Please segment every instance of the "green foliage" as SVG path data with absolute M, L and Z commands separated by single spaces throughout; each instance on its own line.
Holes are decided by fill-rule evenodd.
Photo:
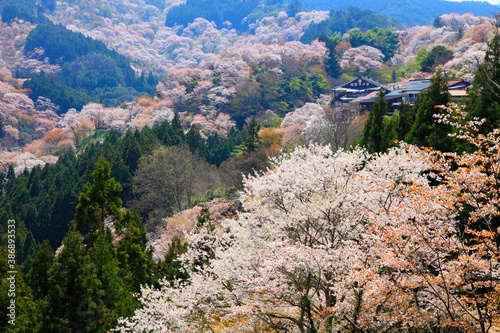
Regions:
M 105 219 L 111 217 L 115 219 L 116 223 L 120 222 L 121 216 L 120 208 L 122 203 L 119 195 L 122 190 L 121 184 L 117 183 L 114 178 L 110 177 L 111 171 L 109 162 L 104 157 L 100 157 L 96 165 L 96 170 L 92 173 L 93 177 L 93 184 L 87 183 L 79 197 L 79 202 L 76 208 L 77 228 L 83 235 L 89 232 L 88 238 L 92 239 L 97 233 L 104 234 L 105 228 Z
M 207 161 L 212 164 L 216 165 L 218 167 L 226 160 L 231 156 L 231 152 L 238 146 L 243 143 L 243 132 L 236 129 L 231 129 L 228 134 L 226 138 L 221 137 L 216 133 L 211 133 L 207 138 L 206 142 L 208 153 Z
M 354 28 L 358 28 L 364 30 L 372 29 L 378 27 L 385 30 L 385 28 L 393 28 L 402 29 L 403 27 L 399 22 L 384 15 L 380 15 L 370 10 L 363 10 L 357 7 L 351 6 L 346 7 L 348 8 L 341 10 L 330 10 L 330 16 L 327 20 L 317 23 L 311 23 L 302 36 L 300 41 L 304 43 L 309 43 L 315 39 L 322 35 L 328 36 L 332 36 L 338 33 L 341 35 Z M 363 5 L 359 7 L 366 7 Z
M 23 83 L 23 88 L 30 89 L 29 97 L 33 100 L 37 100 L 40 95 L 48 98 L 57 105 L 60 105 L 59 113 L 63 113 L 67 112 L 69 108 L 74 108 L 81 110 L 84 105 L 96 100 L 85 93 L 69 87 L 59 82 L 55 82 L 47 77 L 43 71 L 43 72 L 31 74 L 29 79 Z
M 117 325 L 118 316 L 131 316 L 138 305 L 133 298 L 133 293 L 138 292 L 141 284 L 149 284 L 153 282 L 147 273 L 154 268 L 150 253 L 146 253 L 145 249 L 147 240 L 144 229 L 138 227 L 141 218 L 127 209 L 124 214 L 120 214 L 121 204 L 118 195 L 121 188 L 120 184 L 109 178 L 110 173 L 109 164 L 101 157 L 93 173 L 94 185 L 87 184 L 80 196 L 80 202 L 77 208 L 78 223 L 85 219 L 97 226 L 93 228 L 84 240 L 80 232 L 71 230 L 63 241 L 64 247 L 55 259 L 46 243 L 37 254 L 30 274 L 30 278 L 41 302 L 46 320 L 43 328 L 48 332 L 76 331 L 83 332 L 105 332 Z M 115 232 L 122 233 L 120 226 L 125 226 L 125 233 L 117 248 L 113 243 L 111 230 L 102 223 L 103 217 L 114 217 Z
M 432 147 L 437 150 L 444 151 L 453 151 L 455 143 L 448 135 L 452 130 L 451 126 L 435 122 L 433 115 L 439 111 L 435 107 L 441 105 L 445 105 L 450 102 L 450 95 L 448 91 L 447 81 L 444 77 L 442 72 L 439 68 L 433 77 L 432 82 L 428 89 L 424 92 L 420 93 L 413 107 L 415 114 L 415 121 L 407 135 L 405 137 L 405 141 L 420 146 Z
M 50 289 L 47 297 L 48 305 L 46 312 L 46 320 L 44 324 L 46 331 L 59 332 L 65 331 L 98 332 L 103 332 L 109 314 L 103 303 L 101 289 L 102 285 L 97 276 L 95 266 L 92 262 L 91 258 L 84 245 L 82 237 L 79 232 L 70 231 L 63 242 L 64 247 L 49 270 Z
M 258 145 L 260 140 L 258 134 L 261 128 L 260 124 L 256 121 L 255 117 L 252 117 L 252 118 L 245 130 L 246 134 L 246 136 L 244 140 L 245 147 L 247 152 L 251 152 L 255 151 Z
M 190 128 L 190 129 L 186 135 L 186 142 L 192 154 L 196 154 L 204 158 L 205 159 L 207 159 L 208 155 L 208 150 L 206 146 L 205 142 L 202 136 L 201 135 L 200 130 L 197 126 L 193 125 Z
M 376 98 L 373 108 L 369 113 L 368 119 L 364 126 L 361 144 L 366 147 L 370 153 L 377 153 L 386 151 L 390 147 L 394 145 L 393 141 L 396 139 L 395 125 L 393 120 L 385 116 L 389 110 L 385 98 L 384 92 L 381 88 L 379 92 L 379 97 Z
M 287 12 L 288 17 L 293 17 L 299 12 L 302 10 L 302 1 L 300 0 L 292 0 L 288 5 L 286 9 L 286 14 Z
M 399 110 L 395 112 L 394 117 L 398 119 L 397 126 L 397 140 L 404 140 L 406 135 L 411 129 L 415 120 L 415 114 L 410 104 L 402 102 L 400 106 Z
M 28 21 L 34 23 L 41 23 L 49 21 L 42 13 L 46 10 L 52 11 L 56 8 L 56 4 L 55 0 L 44 0 L 40 1 L 32 0 L 11 0 L 7 1 L 0 1 L 0 10 L 2 14 L 2 22 L 8 23 L 16 18 Z
M 47 240 L 45 240 L 41 245 L 38 250 L 33 261 L 28 277 L 28 282 L 33 292 L 34 300 L 41 300 L 47 296 L 51 286 L 50 287 L 48 272 L 49 269 L 52 265 L 55 259 L 54 253 Z
M 30 289 L 24 281 L 24 277 L 19 266 L 16 263 L 13 268 L 9 262 L 8 239 L 7 235 L 3 235 L 0 247 L 0 331 L 8 333 L 21 332 L 37 332 L 41 324 L 41 313 L 37 303 L 34 300 Z M 11 304 L 11 300 L 15 301 L 14 317 L 7 315 L 12 312 L 8 308 Z M 8 321 L 14 319 L 15 326 Z M 8 273 L 12 271 L 17 273 Z M 10 284 L 15 280 L 14 284 Z
M 371 46 L 380 50 L 384 54 L 386 61 L 393 57 L 396 51 L 399 46 L 399 39 L 398 41 L 399 34 L 394 32 L 392 28 L 382 29 L 376 26 L 375 28 L 368 30 L 365 32 L 361 31 L 361 29 L 357 28 L 351 31 L 349 34 L 348 40 L 353 47 L 357 47 L 362 45 L 366 45 Z
M 140 285 L 151 280 L 150 269 L 152 264 L 151 253 L 146 251 L 146 247 L 147 239 L 145 229 L 138 226 L 141 224 L 141 219 L 139 215 L 128 210 L 124 215 L 124 224 L 127 225 L 123 239 L 119 243 L 117 250 L 117 256 L 119 260 L 119 266 L 123 272 L 127 272 L 124 278 L 128 285 L 130 285 L 132 290 L 140 290 Z
M 189 278 L 189 276 L 182 267 L 182 263 L 176 259 L 187 251 L 187 245 L 181 243 L 180 239 L 175 235 L 171 243 L 170 242 L 168 251 L 165 256 L 163 261 L 159 262 L 155 267 L 155 277 L 164 277 L 167 281 L 172 282 L 175 280 L 179 279 L 183 280 Z M 157 287 L 159 287 L 158 281 L 156 278 L 155 285 Z
M 267 113 L 266 116 L 263 120 L 262 123 L 262 127 L 267 128 L 278 128 L 283 120 L 284 119 L 280 117 L 275 113 L 274 112 L 270 114 L 268 115 Z
M 500 37 L 496 33 L 493 38 L 488 44 L 488 48 L 486 52 L 483 64 L 480 65 L 474 78 L 471 90 L 469 92 L 468 108 L 471 116 L 477 117 L 480 119 L 485 119 L 489 120 L 484 125 L 480 127 L 480 133 L 485 134 L 490 132 L 500 124 L 500 101 L 498 97 L 500 94 Z
M 122 137 L 116 132 L 108 132 L 103 138 L 102 142 L 89 142 L 78 157 L 71 151 L 61 156 L 56 164 L 33 168 L 30 172 L 24 172 L 16 177 L 13 168 L 9 168 L 7 175 L 0 174 L 0 189 L 3 194 L 0 198 L 0 234 L 7 234 L 7 220 L 16 219 L 16 244 L 18 251 L 18 262 L 22 270 L 27 274 L 32 267 L 37 266 L 29 276 L 37 280 L 39 284 L 33 291 L 38 300 L 46 293 L 40 267 L 44 267 L 37 256 L 50 252 L 49 243 L 52 248 L 58 248 L 69 229 L 70 223 L 75 217 L 80 191 L 86 205 L 81 204 L 78 219 L 83 230 L 101 229 L 102 215 L 102 202 L 115 202 L 115 207 L 121 207 L 116 194 L 117 182 L 121 183 L 123 190 L 119 195 L 127 207 L 133 206 L 132 184 L 133 180 L 132 171 L 141 156 L 149 154 L 155 146 L 160 143 L 166 146 L 185 143 L 190 140 L 190 133 L 185 137 L 178 118 L 172 124 L 166 122 L 152 129 L 145 127 L 142 131 L 128 132 Z M 233 128 L 225 138 L 211 133 L 206 140 L 199 141 L 199 133 L 192 132 L 194 139 L 188 148 L 207 152 L 206 161 L 218 166 L 228 159 L 234 147 L 242 143 L 243 132 Z M 107 168 L 101 169 L 98 184 L 99 188 L 93 180 L 94 168 L 102 155 L 109 163 L 109 171 L 101 172 Z M 118 223 L 126 227 L 132 219 L 126 212 Z M 115 185 L 106 187 L 110 182 L 105 180 L 109 172 L 109 178 L 115 178 Z M 37 255 L 37 243 L 48 240 L 41 248 Z M 106 195 L 114 191 L 115 196 L 106 200 Z M 105 214 L 109 214 L 109 206 L 104 206 Z M 90 183 L 84 192 L 85 183 Z M 141 225 L 137 219 L 136 228 Z M 90 244 L 90 237 L 86 242 Z M 113 207 L 111 211 L 117 212 Z
M 50 81 L 43 75 L 31 74 L 30 79 L 23 84 L 32 91 L 30 97 L 35 100 L 42 95 L 49 98 L 56 104 L 61 106 L 61 112 L 65 112 L 72 107 L 79 109 L 91 100 L 101 100 L 106 106 L 118 105 L 118 99 L 128 101 L 145 94 L 154 94 L 158 78 L 151 72 L 147 77 L 143 75 L 138 79 L 126 58 L 115 51 L 109 50 L 104 43 L 84 36 L 83 34 L 70 31 L 63 26 L 50 23 L 39 24 L 31 31 L 26 40 L 24 51 L 26 54 L 41 46 L 44 51 L 43 57 L 48 57 L 50 62 L 60 64 L 62 68 L 56 81 Z
M 313 67 L 306 63 L 302 63 L 287 57 L 280 66 L 283 76 L 269 71 L 267 66 L 263 65 L 254 65 L 252 68 L 253 72 L 250 80 L 242 83 L 235 96 L 222 110 L 231 115 L 238 128 L 242 128 L 248 118 L 253 116 L 258 117 L 264 114 L 267 110 L 271 110 L 280 117 L 308 102 L 313 102 L 322 94 L 327 93 L 329 86 L 329 82 L 325 79 L 326 74 L 320 67 Z
M 274 17 L 278 16 L 279 12 L 280 6 L 276 5 L 267 5 L 262 7 L 258 7 L 250 13 L 247 17 L 247 23 L 250 24 L 254 23 L 266 17 L 274 16 Z
M 425 72 L 431 72 L 435 70 L 438 66 L 444 64 L 453 58 L 453 51 L 449 50 L 441 45 L 433 47 L 433 49 L 422 57 L 417 57 L 421 65 L 421 70 Z
M 327 49 L 324 60 L 325 70 L 331 77 L 337 78 L 341 74 L 340 59 L 337 50 L 336 52 L 336 47 L 342 40 L 340 33 L 335 33 L 337 34 L 330 36 L 320 35 L 319 40 L 324 42 Z

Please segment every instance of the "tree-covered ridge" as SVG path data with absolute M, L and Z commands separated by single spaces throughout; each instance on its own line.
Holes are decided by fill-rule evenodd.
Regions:
M 64 26 L 50 23 L 38 24 L 27 37 L 24 50 L 25 54 L 29 54 L 37 48 L 43 48 L 43 57 L 47 57 L 51 63 L 62 66 L 56 81 L 48 82 L 43 75 L 33 74 L 33 78 L 26 83 L 26 87 L 31 89 L 31 98 L 35 100 L 40 96 L 47 97 L 55 101 L 57 100 L 61 106 L 60 112 L 65 112 L 71 107 L 80 109 L 85 104 L 91 101 L 90 96 L 96 100 L 101 100 L 106 105 L 117 105 L 123 100 L 128 101 L 143 94 L 152 94 L 159 79 L 152 73 L 137 77 L 129 62 L 126 58 L 115 51 L 108 49 L 104 43 L 66 29 Z M 82 91 L 79 93 L 75 93 L 66 87 Z M 73 99 L 70 95 L 76 95 Z
M 186 3 L 172 8 L 168 11 L 165 23 L 166 27 L 172 27 L 176 25 L 182 25 L 186 26 L 196 18 L 200 17 L 213 22 L 220 28 L 224 27 L 224 22 L 230 22 L 228 28 L 233 28 L 239 31 L 247 31 L 249 22 L 244 19 L 255 10 L 261 2 L 258 0 L 219 0 L 215 1 L 199 0 L 187 0 Z M 274 1 L 266 1 L 265 5 L 267 8 L 260 9 L 258 14 L 256 12 L 257 17 L 251 18 L 250 21 L 254 21 L 258 16 L 275 11 L 277 14 L 278 6 L 283 3 L 279 0 Z
M 303 0 L 303 6 L 307 8 L 321 10 L 341 10 L 350 6 L 354 6 L 372 11 L 381 15 L 386 15 L 406 25 L 413 25 L 417 24 L 422 25 L 430 25 L 437 16 L 452 12 L 462 14 L 469 13 L 473 13 L 474 15 L 489 16 L 493 13 L 498 12 L 498 7 L 487 2 L 471 1 L 467 1 L 457 2 L 441 0 L 393 0 L 375 1 L 353 0 L 343 0 L 334 2 L 322 0 Z
M 134 133 L 129 131 L 122 137 L 116 132 L 109 133 L 101 142 L 89 143 L 77 159 L 72 151 L 62 156 L 55 165 L 46 164 L 43 168 L 36 167 L 14 178 L 13 167 L 6 176 L 2 175 L 7 184 L 2 187 L 4 195 L 0 201 L 2 218 L 10 216 L 26 226 L 27 230 L 38 244 L 47 238 L 52 246 L 57 247 L 68 230 L 69 222 L 73 219 L 79 192 L 90 179 L 93 166 L 101 155 L 111 163 L 111 176 L 121 183 L 123 188 L 121 195 L 125 205 L 133 207 L 133 177 L 139 165 L 141 157 L 149 155 L 157 145 L 170 146 L 184 144 L 194 154 L 199 155 L 204 162 L 219 166 L 229 158 L 234 148 L 242 143 L 243 133 L 232 131 L 226 139 L 213 133 L 204 141 L 195 127 L 185 134 L 177 119 L 171 124 L 166 122 L 152 129 L 148 128 Z M 183 198 L 179 198 L 181 205 L 185 203 Z M 2 221 L 2 230 L 7 226 Z M 167 204 L 174 206 L 173 200 Z M 166 210 L 172 212 L 174 207 Z M 26 258 L 21 257 L 22 264 Z
M 32 22 L 33 23 L 40 23 L 48 21 L 44 15 L 43 15 L 45 11 L 51 11 L 55 10 L 56 6 L 56 0 L 43 0 L 39 1 L 35 0 L 15 0 L 11 1 L 5 0 L 0 0 L 0 12 L 2 16 L 2 22 L 10 22 L 16 18 Z
M 133 297 L 142 285 L 158 285 L 159 279 L 186 278 L 175 258 L 187 248 L 174 238 L 163 261 L 154 264 L 151 259 L 151 250 L 146 251 L 146 239 L 144 226 L 153 229 L 152 220 L 163 218 L 199 202 L 221 196 L 234 198 L 235 190 L 241 186 L 241 173 L 249 173 L 251 169 L 260 170 L 266 166 L 266 155 L 253 139 L 253 152 L 246 146 L 245 133 L 254 133 L 249 129 L 243 132 L 231 130 L 225 138 L 211 133 L 205 140 L 194 125 L 185 133 L 177 116 L 171 123 L 167 121 L 151 129 L 146 127 L 141 131 L 129 131 L 123 136 L 116 132 L 109 132 L 104 139 L 88 143 L 78 157 L 71 151 L 60 157 L 56 164 L 26 170 L 16 177 L 12 166 L 7 176 L 0 174 L 3 195 L 0 201 L 0 218 L 7 218 L 1 225 L 1 234 L 7 234 L 7 219 L 16 220 L 16 243 L 19 274 L 28 273 L 27 279 L 19 275 L 19 295 L 23 295 L 24 307 L 38 309 L 30 312 L 19 311 L 19 316 L 31 324 L 31 332 L 60 332 L 77 329 L 87 332 L 105 332 L 115 326 L 118 316 L 130 316 L 139 304 Z M 243 156 L 231 157 L 231 153 L 237 146 L 249 152 Z M 63 246 L 55 257 L 51 248 L 58 248 L 62 242 Z M 0 305 L 8 300 L 5 292 L 0 298 Z M 0 277 L 4 278 L 7 270 L 2 266 Z M 132 208 L 137 212 L 122 209 L 122 205 Z M 0 327 L 8 328 L 7 322 L 1 321 Z M 210 224 L 208 215 L 202 219 Z M 199 228 L 206 222 L 199 222 Z
M 350 5 L 348 8 L 341 10 L 330 10 L 329 17 L 328 19 L 318 23 L 311 23 L 300 39 L 301 42 L 308 43 L 322 35 L 331 36 L 339 33 L 342 35 L 353 28 L 357 28 L 363 30 L 367 30 L 375 28 L 381 28 L 379 29 L 390 28 L 399 29 L 403 27 L 396 19 L 383 15 L 378 14 L 370 10 L 362 9 Z
M 140 290 L 141 284 L 157 284 L 160 277 L 169 276 L 169 279 L 187 277 L 172 261 L 186 250 L 178 241 L 171 246 L 163 262 L 153 263 L 151 256 L 152 252 L 146 248 L 146 237 L 144 228 L 140 227 L 140 217 L 135 213 L 123 208 L 119 196 L 122 187 L 111 175 L 110 163 L 101 155 L 95 165 L 90 180 L 85 186 L 78 199 L 76 218 L 77 224 L 73 223 L 56 255 L 47 241 L 43 242 L 32 257 L 31 267 L 25 277 L 19 268 L 16 278 L 16 304 L 19 308 L 14 325 L 7 323 L 6 305 L 0 310 L 1 317 L 0 326 L 6 332 L 18 332 L 18 330 L 34 332 L 106 332 L 117 324 L 118 317 L 124 314 L 130 316 L 139 304 L 132 296 Z M 0 297 L 0 302 L 3 306 L 8 303 L 6 284 L 2 283 L 0 287 L 4 293 Z M 3 259 L 0 263 L 0 277 L 7 279 L 7 261 Z M 0 250 L 2 254 L 7 253 L 6 236 Z M 89 225 L 88 229 L 76 228 Z M 22 222 L 15 223 L 22 227 Z
M 49 79 L 43 71 L 40 73 L 31 74 L 29 80 L 25 81 L 22 88 L 29 89 L 29 96 L 32 100 L 36 100 L 41 96 L 48 98 L 59 107 L 59 112 L 62 113 L 66 112 L 70 108 L 82 109 L 82 107 L 95 100 L 85 92 L 72 88 L 61 82 L 55 81 L 53 79 Z

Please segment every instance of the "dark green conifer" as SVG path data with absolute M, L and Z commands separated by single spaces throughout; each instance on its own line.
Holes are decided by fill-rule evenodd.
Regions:
M 260 140 L 258 134 L 260 130 L 260 125 L 257 121 L 253 115 L 252 118 L 245 130 L 246 134 L 246 139 L 245 137 L 244 142 L 247 152 L 250 152 L 255 151 L 258 145 Z
M 109 217 L 114 218 L 116 222 L 120 222 L 121 214 L 120 209 L 122 202 L 119 196 L 122 189 L 120 183 L 116 182 L 114 178 L 110 178 L 110 164 L 101 156 L 96 165 L 96 170 L 92 173 L 93 177 L 93 184 L 87 183 L 79 198 L 79 202 L 76 208 L 77 226 L 77 230 L 84 234 L 88 232 L 91 239 L 96 233 L 104 234 L 105 230 L 105 219 Z
M 388 111 L 387 103 L 385 99 L 384 91 L 381 88 L 379 92 L 379 96 L 374 103 L 373 110 L 369 112 L 368 118 L 366 122 L 363 130 L 363 134 L 361 142 L 362 145 L 365 146 L 370 153 L 383 152 L 387 146 L 386 141 L 393 139 L 391 138 L 384 137 L 384 127 L 384 118 Z
M 500 123 L 500 37 L 497 32 L 488 44 L 488 48 L 485 55 L 484 61 L 479 67 L 473 81 L 472 87 L 469 92 L 468 110 L 472 116 L 488 120 L 480 128 L 480 133 L 485 134 L 490 132 L 494 129 L 499 127 Z
M 30 271 L 28 277 L 28 281 L 31 288 L 33 292 L 34 299 L 39 300 L 45 298 L 48 294 L 50 288 L 48 272 L 53 263 L 55 259 L 54 253 L 47 240 L 45 240 L 40 246 L 36 254 L 32 263 Z
M 419 95 L 413 107 L 416 115 L 415 121 L 410 131 L 405 137 L 405 141 L 420 146 L 432 147 L 435 149 L 443 151 L 453 151 L 454 147 L 454 140 L 447 135 L 452 131 L 451 126 L 443 124 L 437 123 L 434 114 L 439 113 L 439 109 L 436 109 L 436 106 L 445 105 L 450 102 L 451 98 L 448 89 L 447 81 L 443 74 L 442 70 L 438 69 L 433 77 L 432 82 L 428 89 Z

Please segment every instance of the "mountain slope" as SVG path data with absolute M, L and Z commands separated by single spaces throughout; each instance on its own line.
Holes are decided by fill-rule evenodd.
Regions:
M 459 2 L 454 2 L 439 0 L 375 0 L 371 1 L 359 0 L 340 0 L 336 1 L 328 0 L 303 0 L 302 3 L 305 8 L 320 10 L 328 10 L 332 9 L 337 10 L 344 9 L 351 5 L 364 9 L 369 9 L 379 14 L 386 15 L 396 19 L 405 24 L 413 25 L 417 24 L 422 25 L 430 25 L 437 16 L 448 13 L 455 12 L 461 14 L 470 12 L 476 15 L 489 16 L 499 11 L 500 7 L 484 2 L 475 2 L 471 1 Z

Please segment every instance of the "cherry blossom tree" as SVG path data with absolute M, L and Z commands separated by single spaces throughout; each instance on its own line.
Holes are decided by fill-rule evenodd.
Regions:
M 416 162 L 405 149 L 391 150 L 389 154 L 374 158 L 362 150 L 332 152 L 329 148 L 314 146 L 309 149 L 299 148 L 289 155 L 276 160 L 273 171 L 267 174 L 246 178 L 242 200 L 246 213 L 240 214 L 239 220 L 225 221 L 216 235 L 192 234 L 186 238 L 197 245 L 201 238 L 211 240 L 203 246 L 196 246 L 181 258 L 191 277 L 188 281 L 178 281 L 174 288 L 165 282 L 160 290 L 144 286 L 140 300 L 144 305 L 132 318 L 122 320 L 119 331 L 174 331 L 184 332 L 225 327 L 231 331 L 246 332 L 269 329 L 310 332 L 370 326 L 376 328 L 395 324 L 392 312 L 379 313 L 378 304 L 392 305 L 398 301 L 387 299 L 394 285 L 381 274 L 378 263 L 360 240 L 371 239 L 366 224 L 368 212 L 379 213 L 394 194 L 386 189 L 373 191 L 373 179 L 383 179 L 389 182 L 419 180 L 426 181 L 419 174 L 425 164 Z M 212 253 L 205 267 L 195 269 L 193 264 L 205 253 Z M 398 168 L 388 168 L 394 162 Z
M 457 127 L 457 135 L 477 148 L 475 152 L 460 155 L 418 148 L 405 144 L 384 154 L 369 155 L 362 150 L 332 152 L 328 147 L 299 148 L 274 160 L 273 169 L 264 174 L 246 177 L 241 198 L 244 208 L 238 220 L 226 220 L 217 231 L 206 229 L 187 235 L 187 241 L 195 245 L 180 259 L 191 278 L 171 285 L 164 281 L 160 289 L 144 287 L 139 299 L 143 305 L 132 318 L 120 320 L 119 332 L 163 331 L 184 332 L 204 330 L 242 332 L 275 330 L 292 332 L 381 331 L 396 329 L 419 329 L 453 328 L 467 332 L 489 332 L 499 317 L 500 267 L 499 189 L 498 184 L 500 128 L 487 135 L 476 134 L 483 120 L 469 119 L 462 108 L 450 103 L 437 120 Z
M 349 49 L 344 52 L 341 63 L 341 68 L 345 68 L 352 64 L 359 68 L 360 72 L 364 72 L 370 69 L 380 69 L 382 65 L 382 60 L 384 56 L 381 51 L 373 47 L 364 45 L 358 47 Z
M 452 135 L 463 139 L 477 149 L 471 153 L 443 153 L 428 149 L 420 151 L 421 159 L 426 161 L 437 184 L 412 182 L 403 188 L 406 193 L 403 200 L 393 201 L 383 214 L 370 214 L 371 227 L 378 238 L 373 249 L 381 260 L 381 266 L 386 268 L 391 280 L 399 286 L 394 296 L 403 300 L 411 311 L 401 318 L 402 324 L 414 327 L 454 327 L 467 332 L 489 332 L 499 317 L 498 299 L 500 291 L 500 245 L 498 176 L 497 169 L 500 165 L 498 150 L 500 141 L 498 128 L 486 135 L 477 134 L 478 128 L 485 120 L 469 119 L 463 108 L 455 104 L 440 107 L 444 112 L 435 116 L 439 121 L 454 126 L 458 132 Z

